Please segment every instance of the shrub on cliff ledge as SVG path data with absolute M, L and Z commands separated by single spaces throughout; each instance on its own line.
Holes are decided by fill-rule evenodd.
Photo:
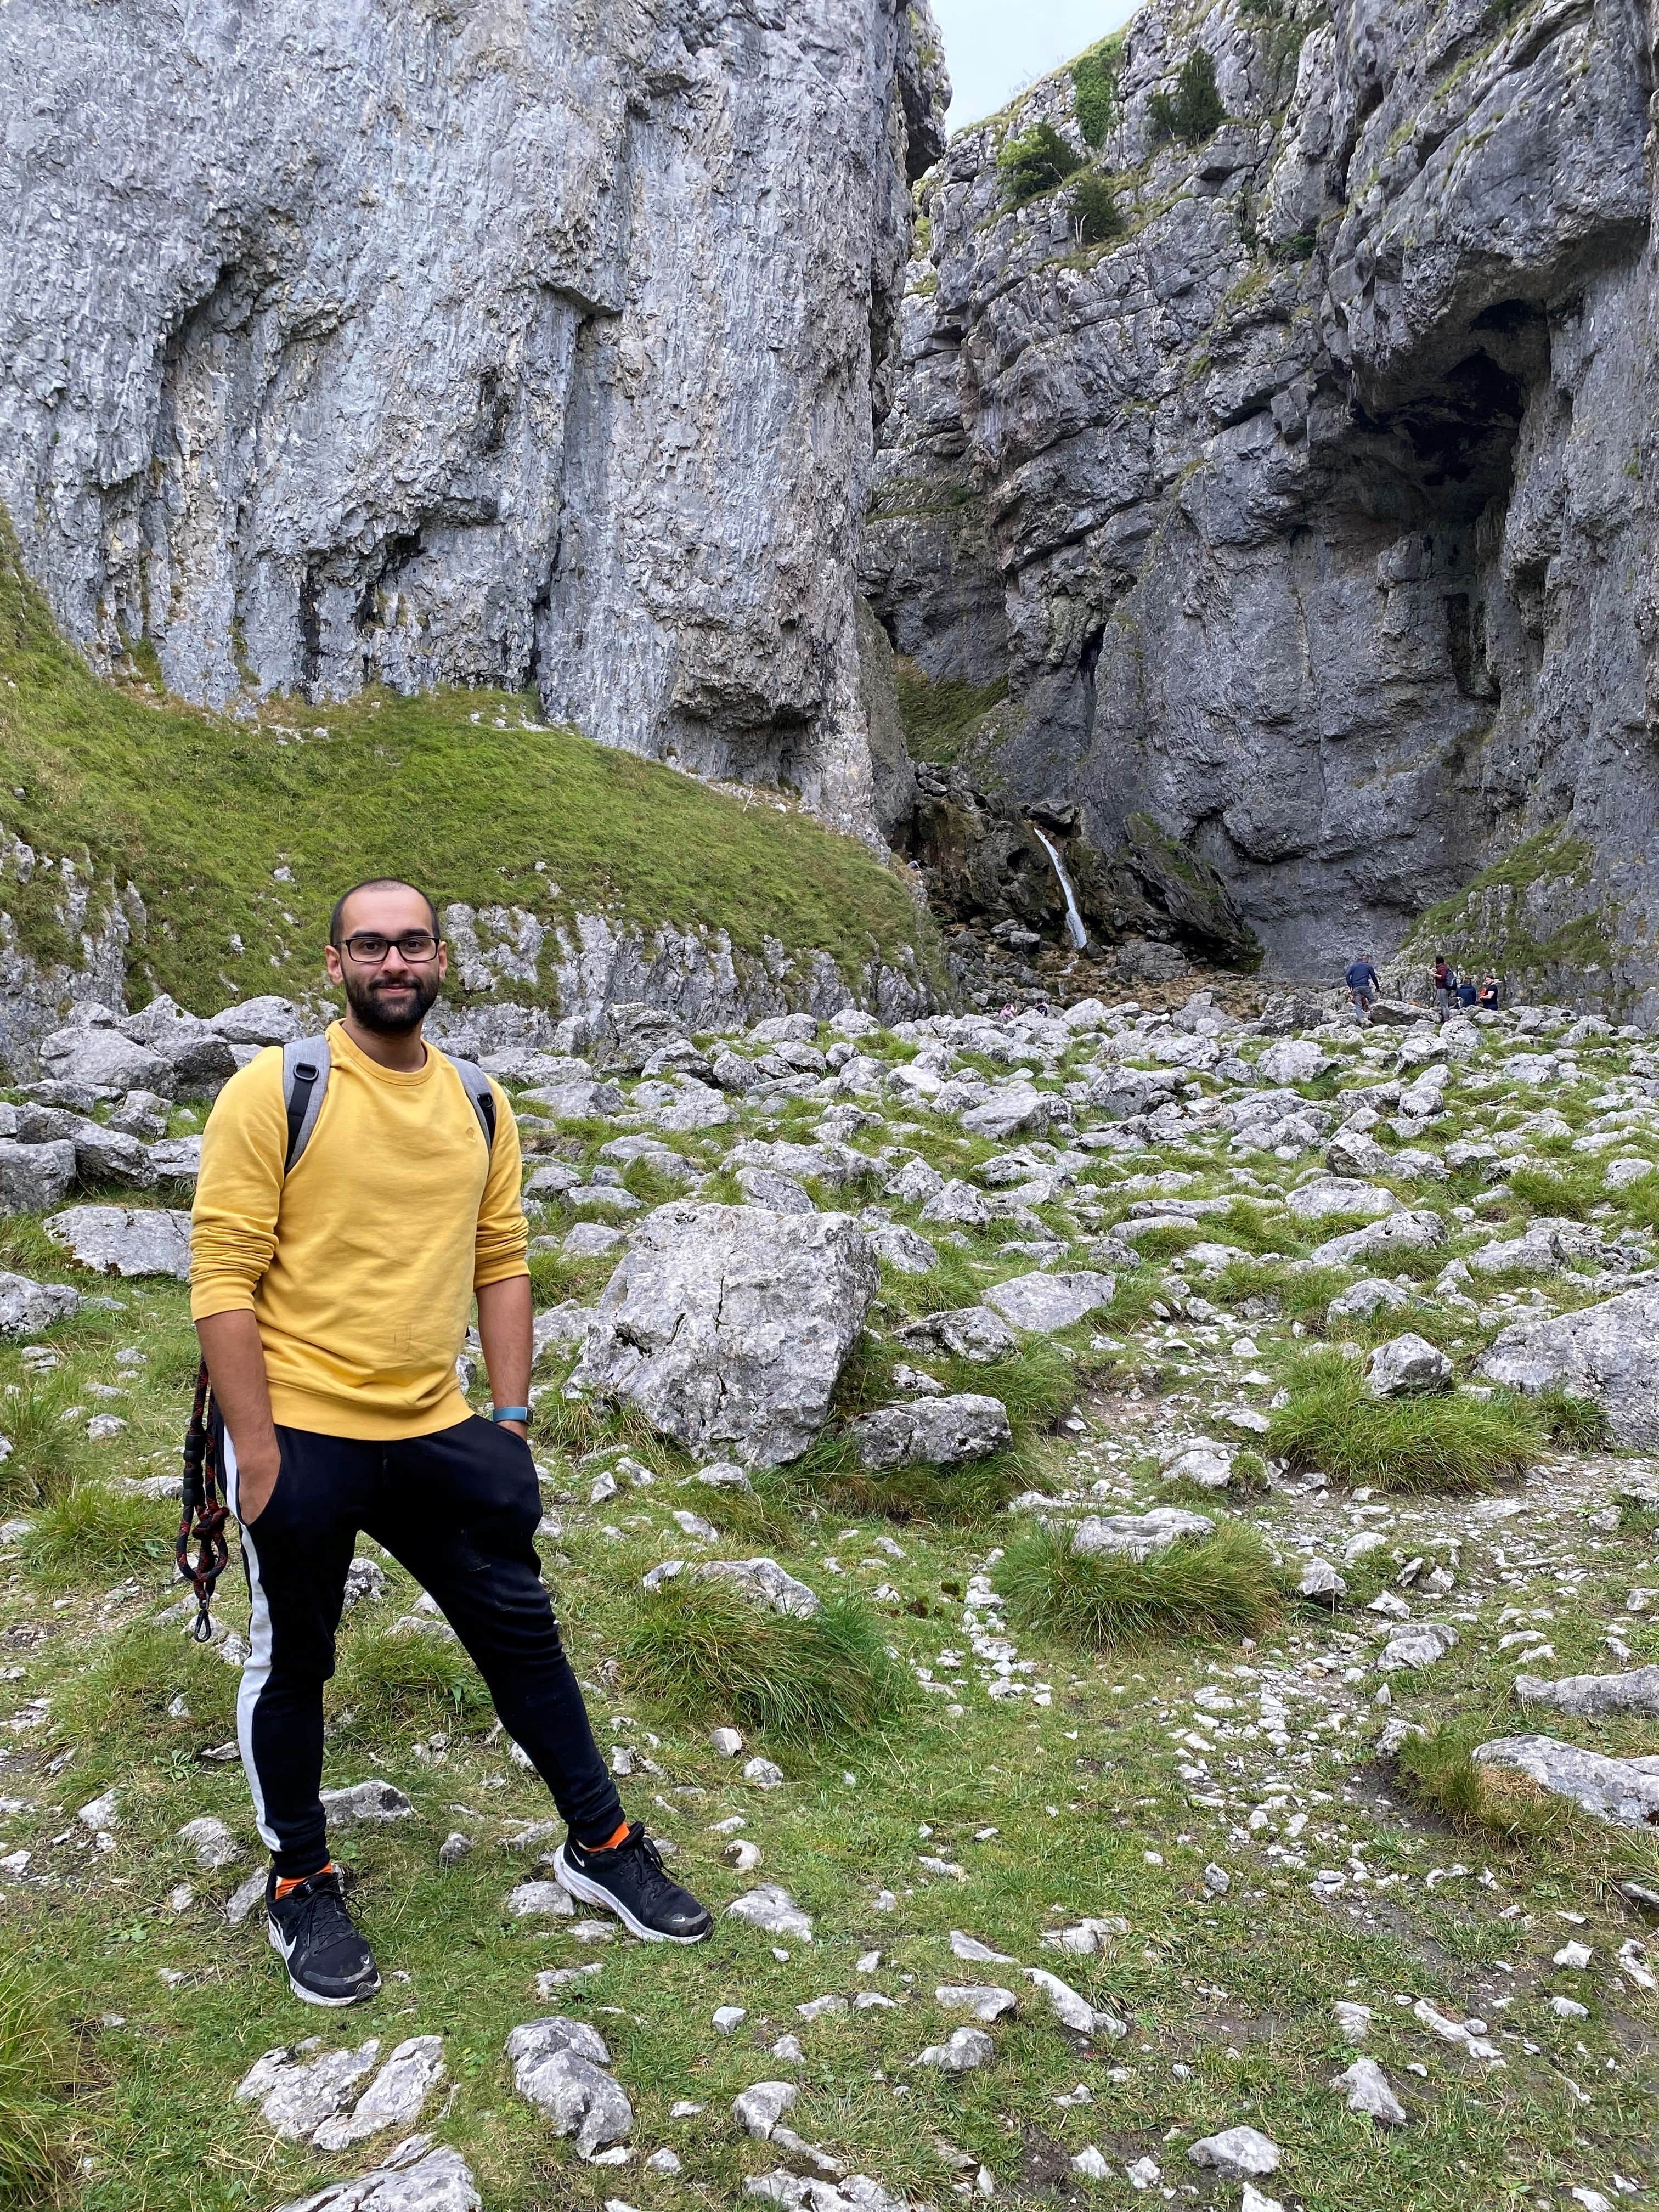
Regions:
M 1051 123 L 1042 121 L 1004 146 L 997 160 L 1011 206 L 1018 206 L 1057 186 L 1081 166 L 1081 159 Z
M 1080 244 L 1087 246 L 1103 243 L 1121 235 L 1127 228 L 1112 183 L 1097 171 L 1089 171 L 1079 179 L 1070 195 L 1073 228 Z
M 1194 47 L 1182 63 L 1174 91 L 1161 90 L 1152 96 L 1148 110 L 1154 143 L 1176 137 L 1194 147 L 1210 138 L 1227 116 L 1218 90 L 1214 60 L 1206 48 Z
M 1119 33 L 1100 41 L 1072 63 L 1071 75 L 1074 89 L 1074 106 L 1079 126 L 1086 142 L 1092 147 L 1101 147 L 1118 112 L 1118 77 L 1125 46 L 1124 34 Z

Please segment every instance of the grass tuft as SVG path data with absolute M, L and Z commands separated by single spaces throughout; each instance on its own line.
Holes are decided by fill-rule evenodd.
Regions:
M 855 1597 L 835 1597 L 808 1620 L 777 1614 L 719 1586 L 682 1579 L 656 1594 L 637 1619 L 621 1653 L 623 1672 L 639 1693 L 677 1714 L 696 1718 L 718 1717 L 787 1739 L 805 1740 L 854 1735 L 897 1716 L 915 1695 L 908 1676 L 886 1650 L 880 1620 Z
M 1391 1491 L 1439 1490 L 1466 1493 L 1483 1492 L 1500 1480 L 1520 1475 L 1538 1461 L 1548 1440 L 1544 1419 L 1534 1407 L 1508 1393 L 1496 1393 L 1489 1401 L 1456 1393 L 1376 1400 L 1364 1389 L 1360 1362 L 1328 1351 L 1306 1357 L 1286 1376 L 1290 1401 L 1273 1413 L 1267 1449 L 1297 1468 L 1322 1469 L 1336 1483 L 1370 1483 Z
M 73 1579 L 81 1571 L 121 1571 L 165 1560 L 173 1555 L 177 1512 L 169 1506 L 115 1490 L 99 1481 L 87 1481 L 54 1496 L 33 1520 L 25 1541 L 25 1555 L 30 1567 L 53 1580 Z
M 130 1627 L 101 1642 L 97 1657 L 85 1671 L 62 1681 L 52 1695 L 54 1735 L 78 1747 L 75 1773 L 92 1796 L 94 1784 L 122 1777 L 131 1769 L 134 1746 L 144 1745 L 152 1758 L 164 1759 L 174 1752 L 188 1757 L 205 1744 L 221 1741 L 233 1728 L 239 1675 L 211 1648 L 195 1643 L 180 1625 L 147 1623 Z M 182 1696 L 187 1711 L 174 1716 L 167 1709 Z
M 0 1393 L 0 1430 L 13 1447 L 10 1454 L 0 1465 L 0 1502 L 8 1506 L 31 1505 L 50 1501 L 71 1489 L 86 1467 L 86 1440 L 78 1422 L 64 1419 L 76 1400 L 75 1383 L 67 1369 L 58 1369 L 41 1375 L 29 1375 Z
M 452 1728 L 477 1720 L 482 1725 L 491 1707 L 484 1683 L 461 1646 L 445 1637 L 419 1634 L 392 1635 L 389 1630 L 374 1629 L 343 1640 L 332 1691 L 333 1723 L 336 1732 L 372 1741 L 412 1723 L 441 1724 Z
M 0 1967 L 0 2212 L 33 2212 L 54 2202 L 65 2158 L 66 2108 L 62 2091 L 73 2071 L 70 2043 L 54 2019 L 39 1984 L 31 1980 L 21 1963 L 14 1960 Z
M 1261 1537 L 1239 1523 L 1223 1522 L 1210 1540 L 1177 1542 L 1142 1562 L 1119 1556 L 1081 1556 L 1071 1550 L 1068 1531 L 1037 1528 L 1009 1548 L 996 1577 L 1013 1618 L 1026 1628 L 1057 1634 L 1089 1650 L 1107 1650 L 1148 1640 L 1230 1638 L 1256 1635 L 1278 1616 L 1283 1595 L 1279 1572 Z
M 1561 1449 L 1579 1452 L 1607 1451 L 1613 1447 L 1613 1435 L 1605 1407 L 1597 1401 L 1556 1386 L 1540 1393 L 1532 1401 L 1547 1426 L 1552 1443 Z

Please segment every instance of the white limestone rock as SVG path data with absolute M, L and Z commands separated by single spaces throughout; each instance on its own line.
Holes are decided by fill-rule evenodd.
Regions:
M 695 1454 L 721 1449 L 749 1467 L 778 1465 L 804 1451 L 827 1418 L 831 1395 L 879 1284 L 879 1267 L 860 1229 L 845 1214 L 787 1216 L 762 1209 L 678 1202 L 658 1208 L 640 1225 L 595 1311 L 572 1384 L 599 1397 L 633 1404 L 660 1431 Z
M 83 1206 L 50 1216 L 43 1225 L 54 1242 L 66 1248 L 78 1264 L 97 1272 L 125 1277 L 164 1276 L 187 1282 L 189 1274 L 190 1216 L 186 1212 L 167 1208 L 128 1208 L 112 1206 Z

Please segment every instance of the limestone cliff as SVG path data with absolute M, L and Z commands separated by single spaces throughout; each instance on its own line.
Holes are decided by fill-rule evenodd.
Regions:
M 1212 872 L 1278 967 L 1328 972 L 1361 948 L 1388 954 L 1425 909 L 1468 957 L 1503 961 L 1513 979 L 1659 1014 L 1656 550 L 1659 422 L 1648 121 L 1654 31 L 1644 7 L 1613 0 L 1228 0 L 1208 10 L 1154 0 L 1120 40 L 1036 86 L 1011 112 L 957 136 L 918 196 L 927 217 L 904 301 L 903 372 L 878 466 L 866 582 L 913 683 L 981 687 L 1001 702 L 968 730 L 956 782 L 1077 816 L 1073 873 L 1095 881 L 1094 920 L 1109 928 L 1144 836 L 1164 836 Z
M 281 690 L 337 699 L 368 683 L 536 684 L 545 711 L 605 741 L 721 775 L 790 781 L 830 816 L 867 823 L 873 801 L 854 605 L 862 486 L 909 238 L 908 181 L 940 152 L 941 66 L 924 0 L 198 0 L 88 6 L 11 0 L 0 28 L 0 492 L 64 631 L 107 665 L 152 648 L 169 688 L 216 708 Z

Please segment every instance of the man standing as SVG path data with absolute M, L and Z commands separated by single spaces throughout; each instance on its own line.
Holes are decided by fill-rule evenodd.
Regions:
M 408 884 L 381 879 L 356 885 L 334 908 L 325 963 L 349 1009 L 328 1031 L 326 1078 L 313 1131 L 296 1156 L 281 1049 L 267 1050 L 226 1085 L 206 1125 L 192 1224 L 191 1310 L 214 1388 L 228 1499 L 240 1521 L 252 1602 L 251 1650 L 238 1698 L 239 1739 L 261 1837 L 273 1854 L 266 1894 L 270 1937 L 305 2002 L 347 2006 L 380 1987 L 372 1952 L 348 1916 L 320 1807 L 324 1692 L 357 1532 L 366 1529 L 434 1597 L 487 1682 L 503 1724 L 544 1778 L 570 1832 L 554 1869 L 562 1886 L 648 1939 L 694 1942 L 709 1932 L 709 1913 L 671 1879 L 642 1826 L 629 1824 L 590 1726 L 540 1576 L 532 1538 L 542 1516 L 538 1479 L 526 1438 L 532 1321 L 516 1121 L 496 1086 L 477 1108 L 454 1066 L 421 1038 L 447 965 L 434 905 Z M 470 1413 L 454 1370 L 473 1298 L 495 1405 L 489 1421 Z
M 1373 997 L 1380 994 L 1381 984 L 1370 956 L 1366 954 L 1351 963 L 1346 972 L 1345 981 L 1352 996 L 1357 1019 L 1363 1025 L 1368 1021 L 1369 1007 Z
M 1457 980 L 1443 954 L 1436 956 L 1431 976 L 1435 1014 L 1438 1021 L 1443 1022 L 1450 1012 Z

